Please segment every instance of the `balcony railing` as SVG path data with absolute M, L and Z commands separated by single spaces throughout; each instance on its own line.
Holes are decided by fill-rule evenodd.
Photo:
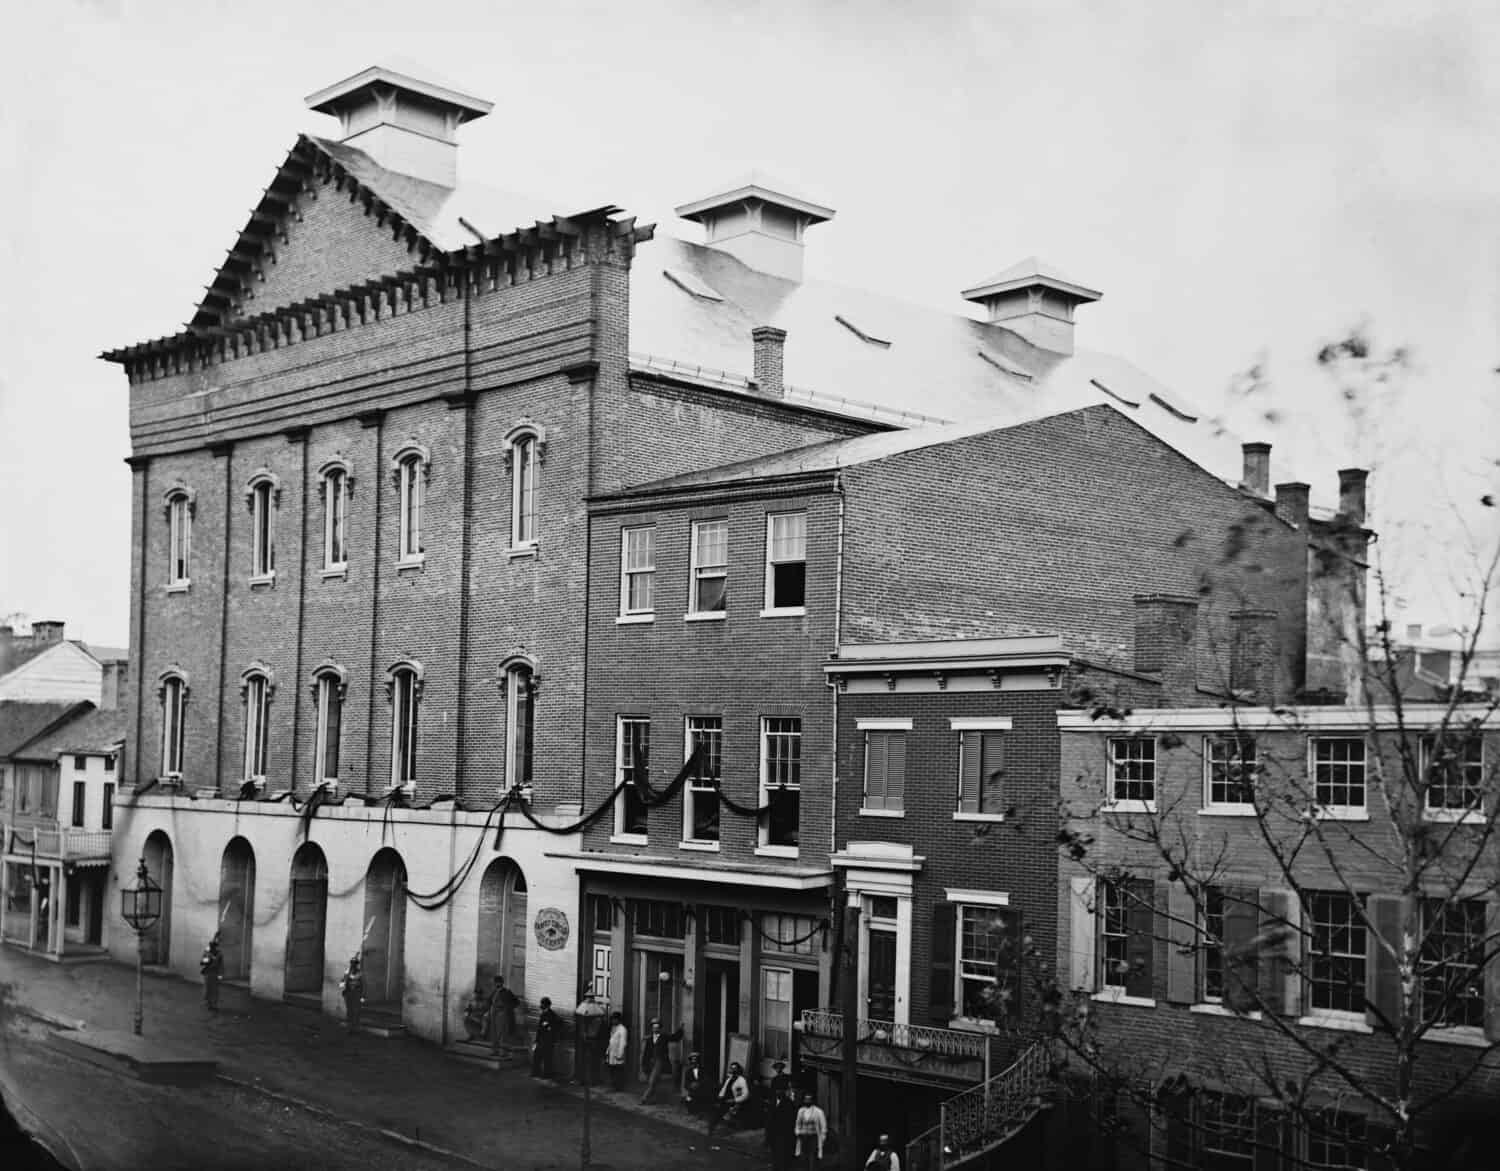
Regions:
M 37 859 L 71 861 L 109 859 L 112 830 L 92 830 L 44 823 L 39 824 L 7 824 L 5 828 L 5 844 L 7 852 L 14 854 L 31 853 L 34 846 Z
M 949 1059 L 983 1061 L 991 1034 L 860 1018 L 856 1026 L 856 1041 L 862 1045 L 885 1045 L 914 1050 Z M 803 1010 L 801 1018 L 803 1036 L 840 1040 L 844 1034 L 843 1014 L 824 1010 Z
M 1011 1066 L 986 1082 L 968 1089 L 941 1103 L 941 1123 L 916 1137 L 907 1145 L 907 1171 L 948 1171 L 995 1148 L 1017 1134 L 1042 1108 L 1050 1091 L 1050 1054 L 1044 1042 L 1033 1043 Z

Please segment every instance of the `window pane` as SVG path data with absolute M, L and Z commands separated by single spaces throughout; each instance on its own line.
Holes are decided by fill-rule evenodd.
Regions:
M 648 830 L 647 809 L 636 784 L 649 782 L 650 728 L 648 719 L 620 719 L 618 740 L 620 756 L 618 763 L 619 778 L 624 787 L 621 796 L 620 832 L 631 834 L 646 834 Z
M 700 612 L 718 612 L 726 609 L 727 591 L 727 576 L 699 577 L 696 586 L 696 600 L 694 610 Z
M 723 567 L 727 565 L 727 521 L 715 521 L 699 522 L 694 526 L 695 538 L 695 563 L 698 568 Z
M 1365 745 L 1363 740 L 1351 738 L 1320 738 L 1315 741 L 1314 754 L 1315 780 L 1315 801 L 1321 806 L 1363 808 L 1365 804 Z
M 717 786 L 721 775 L 722 721 L 720 717 L 689 717 L 687 721 L 689 754 L 698 753 L 698 761 L 685 793 L 689 806 L 689 833 L 692 840 L 717 841 L 720 835 L 719 800 Z
M 1343 892 L 1312 893 L 1308 901 L 1313 935 L 1310 980 L 1313 1008 L 1363 1014 L 1366 1004 L 1366 929 L 1353 898 Z
M 773 608 L 789 608 L 805 606 L 806 568 L 805 562 L 798 561 L 791 563 L 773 564 L 771 568 L 772 584 L 770 604 Z
M 1110 741 L 1112 764 L 1112 793 L 1114 801 L 1138 801 L 1149 802 L 1155 800 L 1155 740 L 1148 737 L 1114 739 Z
M 1208 741 L 1209 775 L 1209 803 L 1216 804 L 1253 805 L 1253 781 L 1257 763 L 1255 742 L 1247 738 L 1218 737 Z
M 775 514 L 770 517 L 771 535 L 771 559 L 776 562 L 805 560 L 806 536 L 806 515 L 802 513 Z
M 322 779 L 336 779 L 339 775 L 342 704 L 340 684 L 336 678 L 325 676 L 320 679 L 320 695 L 322 701 L 320 705 L 322 749 Z

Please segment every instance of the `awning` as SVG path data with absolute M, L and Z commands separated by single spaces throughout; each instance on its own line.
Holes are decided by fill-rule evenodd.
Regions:
M 560 851 L 547 853 L 547 857 L 574 860 L 579 873 L 604 873 L 610 875 L 799 891 L 822 889 L 832 884 L 833 872 L 830 868 L 757 866 L 744 863 L 712 863 L 695 865 L 657 856 L 617 853 Z

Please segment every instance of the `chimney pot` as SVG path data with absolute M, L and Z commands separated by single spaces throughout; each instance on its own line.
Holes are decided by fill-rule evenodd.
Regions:
M 752 338 L 754 347 L 753 376 L 757 391 L 763 397 L 781 399 L 785 397 L 784 371 L 784 345 L 787 334 L 785 330 L 771 326 L 760 326 L 752 330 Z
M 1247 442 L 1242 445 L 1243 459 L 1242 487 L 1260 498 L 1269 498 L 1270 466 L 1271 444 L 1263 442 Z
M 1364 525 L 1366 518 L 1366 499 L 1368 471 L 1360 468 L 1347 468 L 1338 471 L 1339 483 L 1339 514 L 1357 525 Z
M 1169 705 L 1189 701 L 1196 689 L 1197 621 L 1198 599 L 1168 595 L 1137 595 L 1135 599 L 1135 667 L 1138 671 L 1161 674 L 1162 702 Z
M 1310 485 L 1300 482 L 1290 482 L 1275 485 L 1275 511 L 1277 516 L 1296 527 L 1305 528 L 1309 519 Z
M 62 642 L 65 622 L 53 620 L 46 620 L 32 622 L 33 639 L 35 643 L 41 644 Z

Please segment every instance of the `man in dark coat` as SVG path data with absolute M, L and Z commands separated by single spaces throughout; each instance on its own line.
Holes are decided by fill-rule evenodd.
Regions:
M 340 991 L 346 1005 L 346 1027 L 350 1033 L 358 1031 L 360 1020 L 360 1009 L 364 1002 L 365 985 L 361 965 L 361 957 L 357 954 L 350 959 L 348 967 L 340 981 Z
M 560 1029 L 560 1023 L 552 1008 L 550 998 L 542 997 L 539 1003 L 539 1010 L 533 1053 L 531 1077 L 548 1078 L 553 1077 L 553 1051 Z
M 772 1171 L 792 1171 L 796 1141 L 795 1124 L 798 1107 L 790 1092 L 790 1078 L 780 1085 L 773 1077 L 772 1097 L 767 1107 L 765 1122 L 765 1139 L 770 1155 Z
M 211 939 L 204 952 L 200 961 L 200 968 L 204 981 L 204 1002 L 210 1012 L 217 1012 L 219 1003 L 219 986 L 224 966 L 223 954 L 220 948 L 220 936 L 216 933 Z
M 707 1072 L 702 1065 L 699 1052 L 692 1052 L 683 1072 L 681 1092 L 682 1103 L 690 1113 L 696 1115 L 712 1109 L 715 1087 Z
M 681 1041 L 684 1034 L 681 1026 L 670 1035 L 663 1033 L 661 1022 L 658 1018 L 653 1018 L 650 1024 L 650 1031 L 642 1043 L 641 1072 L 648 1082 L 640 1100 L 641 1104 L 647 1104 L 653 1099 L 656 1086 L 662 1078 L 670 1078 L 672 1070 L 670 1043 Z

